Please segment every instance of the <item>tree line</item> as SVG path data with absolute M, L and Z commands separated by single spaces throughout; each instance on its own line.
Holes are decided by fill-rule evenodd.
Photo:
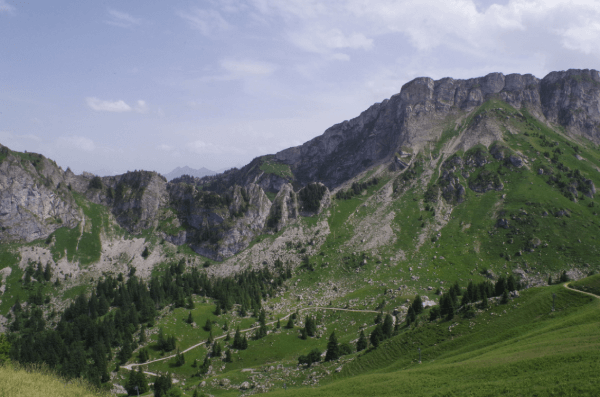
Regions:
M 109 275 L 98 281 L 89 297 L 82 293 L 63 312 L 54 329 L 48 329 L 41 305 L 31 303 L 25 310 L 18 301 L 12 308 L 13 320 L 9 327 L 10 359 L 23 363 L 45 363 L 67 379 L 81 377 L 98 386 L 110 380 L 108 363 L 115 358 L 122 364 L 128 361 L 135 349 L 145 342 L 145 327 L 153 327 L 159 309 L 171 304 L 177 307 L 189 307 L 193 305 L 192 294 L 200 295 L 217 300 L 217 314 L 232 310 L 235 303 L 240 306 L 240 311 L 252 309 L 254 315 L 263 319 L 265 315 L 261 301 L 274 293 L 291 274 L 291 268 L 280 267 L 275 273 L 266 267 L 223 278 L 210 278 L 196 268 L 186 271 L 185 260 L 168 265 L 163 275 L 154 275 L 148 284 L 136 276 L 133 267 L 126 282 L 122 274 L 115 278 Z M 169 351 L 176 348 L 175 337 L 161 334 L 160 348 Z

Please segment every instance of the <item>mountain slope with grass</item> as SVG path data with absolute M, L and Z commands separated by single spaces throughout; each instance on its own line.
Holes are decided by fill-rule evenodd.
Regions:
M 473 80 L 417 79 L 405 85 L 400 94 L 372 107 L 356 119 L 337 125 L 303 146 L 256 159 L 244 167 L 206 178 L 182 177 L 169 182 L 156 173 L 141 171 L 105 178 L 63 172 L 42 156 L 5 150 L 0 167 L 6 181 L 15 173 L 23 184 L 6 184 L 12 194 L 27 188 L 43 199 L 22 202 L 42 208 L 50 194 L 61 200 L 62 212 L 18 211 L 3 203 L 2 220 L 0 321 L 9 335 L 11 359 L 25 363 L 48 362 L 61 376 L 85 378 L 97 386 L 116 384 L 122 392 L 153 382 L 186 395 L 234 395 L 264 392 L 326 395 L 351 394 L 437 395 L 558 394 L 592 394 L 598 387 L 594 379 L 598 302 L 593 297 L 563 288 L 562 283 L 594 293 L 599 263 L 600 223 L 596 188 L 600 183 L 600 151 L 598 145 L 598 71 L 552 72 L 542 80 L 529 76 L 493 74 Z M 40 233 L 28 239 L 17 237 L 25 224 L 35 224 Z M 567 367 L 578 374 L 568 378 L 560 377 Z

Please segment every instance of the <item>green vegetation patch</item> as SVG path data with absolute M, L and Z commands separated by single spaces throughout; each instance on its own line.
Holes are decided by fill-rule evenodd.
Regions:
M 537 288 L 522 292 L 522 296 L 504 305 L 498 305 L 469 319 L 457 317 L 451 321 L 427 323 L 416 328 L 407 329 L 375 349 L 368 350 L 351 363 L 345 365 L 340 373 L 333 373 L 331 383 L 315 388 L 293 388 L 273 390 L 272 395 L 301 396 L 373 395 L 448 396 L 464 395 L 475 396 L 509 395 L 566 396 L 584 395 L 591 396 L 597 392 L 600 382 L 596 374 L 600 367 L 596 354 L 600 332 L 597 314 L 600 304 L 598 300 L 561 287 Z M 556 311 L 552 311 L 552 293 L 556 294 Z
M 570 283 L 569 286 L 576 289 L 587 292 L 595 294 L 600 296 L 600 274 L 596 274 L 586 278 Z
M 260 165 L 259 169 L 267 174 L 273 174 L 290 181 L 294 179 L 294 177 L 289 165 L 276 162 L 273 158 L 268 158 Z

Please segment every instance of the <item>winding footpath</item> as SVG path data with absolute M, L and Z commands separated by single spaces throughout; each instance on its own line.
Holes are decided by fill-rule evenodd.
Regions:
M 380 311 L 370 310 L 363 310 L 339 308 L 322 307 L 317 306 L 313 307 L 310 307 L 299 309 L 297 313 L 301 313 L 308 310 L 328 310 L 363 313 L 380 313 Z M 120 368 L 125 369 L 130 371 L 134 369 L 134 367 L 142 366 L 173 358 L 177 355 L 175 354 L 153 360 L 142 363 L 134 363 L 121 366 Z M 181 355 L 200 346 L 206 345 L 206 341 L 203 341 L 188 348 L 182 351 L 181 350 Z M 239 331 L 242 333 L 246 333 L 258 329 L 260 326 L 256 326 L 245 329 Z M 292 314 L 297 312 L 293 312 L 281 318 L 278 321 L 286 321 Z M 216 341 L 217 340 L 224 339 L 227 335 L 227 334 L 212 338 Z M 143 371 L 145 374 L 153 376 L 159 376 L 158 374 L 151 372 Z M 277 321 L 272 321 L 265 325 L 274 325 Z M 173 382 L 178 382 L 175 378 Z M 393 318 L 395 322 L 395 317 L 393 317 Z
M 310 310 L 327 310 L 351 312 L 364 313 L 380 313 L 380 311 L 370 310 L 363 310 L 339 308 L 322 307 L 316 306 L 314 307 L 309 307 L 300 309 L 296 313 L 301 313 Z M 173 354 L 168 356 L 142 363 L 134 363 L 121 366 L 121 368 L 131 371 L 135 367 L 142 366 L 174 358 L 177 355 Z M 594 297 L 600 300 L 600 296 L 587 292 L 582 291 L 569 287 L 569 282 L 567 282 L 562 285 L 567 289 Z M 180 352 L 183 353 L 182 354 L 201 346 L 205 345 L 207 341 L 202 341 Z M 260 326 L 256 326 L 245 329 L 239 331 L 245 333 L 256 330 Z M 296 312 L 292 312 L 279 319 L 279 321 L 283 321 L 288 320 L 290 316 Z M 223 339 L 228 335 L 226 334 L 214 338 L 215 342 L 217 340 Z M 157 374 L 152 372 L 144 371 L 145 374 L 153 376 L 160 376 Z M 278 321 L 271 321 L 265 325 L 273 325 Z M 178 382 L 175 378 L 173 382 Z
M 563 284 L 564 287 L 572 291 L 578 292 L 584 294 L 589 295 L 598 299 L 600 299 L 600 296 L 588 292 L 582 291 L 572 288 L 569 287 L 570 282 L 567 282 Z

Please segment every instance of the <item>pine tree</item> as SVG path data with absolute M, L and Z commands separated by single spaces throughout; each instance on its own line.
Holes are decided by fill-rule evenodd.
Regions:
M 503 304 L 507 304 L 509 301 L 509 295 L 508 290 L 505 289 L 502 294 L 501 302 L 499 303 Z
M 368 344 L 366 337 L 363 330 L 361 330 L 357 343 L 356 347 L 358 352 L 362 351 L 362 350 L 366 349 L 366 348 Z
M 387 314 L 384 320 L 382 328 L 383 333 L 386 339 L 392 337 L 393 332 L 394 330 L 393 323 L 393 319 L 391 315 Z
M 189 315 L 187 319 L 187 323 L 189 324 L 192 324 L 194 322 L 191 311 L 190 310 Z
M 484 291 L 482 295 L 481 308 L 482 309 L 487 309 L 489 305 L 488 302 L 488 296 L 486 291 Z
M 293 329 L 294 327 L 294 320 L 292 316 L 290 316 L 286 325 L 286 328 L 289 329 Z
M 193 297 L 189 295 L 188 300 L 186 307 L 191 310 L 195 308 L 195 303 L 194 305 Z
M 552 285 L 553 282 L 551 274 L 548 278 L 548 285 Z
M 433 306 L 430 311 L 429 321 L 434 321 L 438 318 L 440 317 L 440 308 L 437 304 L 436 306 Z
M 231 350 L 227 349 L 225 357 L 225 362 L 226 362 L 230 363 L 234 361 L 233 360 Z
M 416 295 L 416 296 L 412 304 L 412 307 L 416 315 L 418 315 L 422 313 L 423 311 L 423 304 L 420 295 Z
M 210 320 L 211 319 L 207 319 L 205 324 L 203 328 L 204 328 L 204 330 L 208 332 L 212 330 L 212 324 Z
M 214 343 L 212 349 L 212 357 L 220 357 L 221 355 L 222 349 L 220 344 L 218 341 Z
M 567 274 L 566 270 L 562 272 L 560 278 L 560 282 L 565 282 L 569 281 L 569 278 Z
M 378 324 L 372 332 L 371 331 L 370 337 L 370 341 L 372 345 L 376 348 L 380 343 L 380 342 L 384 340 L 384 337 L 381 324 Z
M 159 377 L 155 378 L 154 385 L 154 397 L 166 397 L 168 392 L 172 386 L 172 376 L 168 373 L 166 374 L 161 374 Z
M 145 374 L 142 372 L 141 367 L 138 367 L 137 371 L 135 370 L 130 371 L 128 381 L 126 387 L 127 391 L 129 395 L 137 395 L 138 391 L 141 394 L 148 392 L 149 388 L 147 380 Z
M 300 338 L 304 340 L 306 340 L 308 338 L 308 334 L 307 333 L 306 328 L 302 328 L 301 330 L 301 334 Z
M 50 281 L 50 280 L 52 276 L 52 271 L 49 261 L 46 265 L 43 275 L 45 281 Z
M 179 348 L 178 347 L 177 352 L 175 358 L 175 365 L 178 366 L 182 366 L 184 363 L 185 365 L 185 359 L 184 354 L 180 352 Z
M 280 319 L 278 318 L 276 325 L 276 329 L 280 329 L 281 328 Z
M 139 336 L 139 343 L 140 345 L 146 343 L 147 339 L 146 338 L 146 330 L 145 325 L 142 325 Z
M 314 337 L 316 333 L 316 322 L 314 318 L 309 316 L 307 316 L 305 320 L 305 326 L 306 334 L 309 336 Z
M 238 327 L 234 336 L 233 345 L 232 345 L 234 349 L 242 350 L 242 338 L 239 327 Z
M 337 360 L 340 356 L 340 351 L 338 342 L 334 332 L 332 332 L 330 336 L 329 341 L 327 345 L 327 350 L 325 358 L 325 361 L 332 361 Z
M 407 325 L 410 325 L 415 322 L 416 318 L 416 314 L 412 306 L 410 306 L 406 317 L 406 321 Z
M 455 314 L 454 306 L 449 306 L 448 311 L 446 317 L 446 321 L 449 321 L 453 319 Z

